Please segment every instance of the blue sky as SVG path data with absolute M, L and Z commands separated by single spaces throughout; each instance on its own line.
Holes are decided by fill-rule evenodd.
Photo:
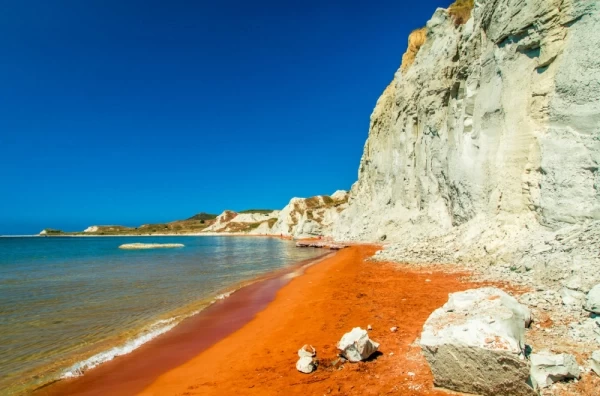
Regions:
M 218 213 L 225 209 L 282 208 L 291 197 L 333 193 L 336 189 L 349 189 L 356 177 L 374 103 L 398 69 L 409 31 L 424 25 L 438 6 L 447 6 L 451 1 L 422 1 L 410 7 L 399 1 L 251 1 L 184 1 L 32 0 L 5 4 L 0 19 L 0 83 L 2 90 L 0 97 L 0 234 L 38 233 L 44 226 L 76 231 L 92 224 L 119 224 L 134 225 L 185 218 L 202 211 Z

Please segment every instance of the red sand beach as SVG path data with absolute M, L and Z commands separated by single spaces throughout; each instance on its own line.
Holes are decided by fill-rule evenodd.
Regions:
M 413 345 L 430 313 L 447 301 L 448 293 L 471 288 L 478 285 L 461 280 L 463 274 L 442 272 L 433 268 L 416 269 L 398 265 L 365 261 L 379 248 L 374 246 L 352 246 L 306 269 L 304 274 L 290 280 L 285 276 L 273 276 L 242 289 L 132 353 L 90 371 L 80 378 L 58 382 L 39 391 L 42 395 L 128 395 L 133 394 L 156 395 L 218 395 L 241 394 L 271 395 L 292 394 L 351 394 L 448 395 L 447 391 L 434 389 L 431 373 L 418 347 Z M 358 326 L 365 328 L 370 324 L 373 328 L 369 336 L 381 344 L 380 353 L 370 361 L 333 368 L 330 363 L 336 358 L 336 344 L 343 334 Z M 308 375 L 296 371 L 297 350 L 307 342 L 317 349 L 320 366 L 315 373 Z M 394 334 L 389 329 L 395 326 L 399 329 Z

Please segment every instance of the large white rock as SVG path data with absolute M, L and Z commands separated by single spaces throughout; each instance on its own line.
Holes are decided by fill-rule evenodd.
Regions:
M 585 309 L 596 314 L 600 314 L 600 283 L 592 288 L 589 292 L 587 296 L 585 305 Z
M 350 362 L 357 362 L 368 359 L 370 356 L 378 350 L 379 344 L 369 339 L 367 331 L 359 327 L 357 327 L 344 335 L 338 343 L 337 346 L 343 356 Z
M 525 347 L 524 337 L 525 329 L 531 322 L 530 311 L 500 289 L 488 287 L 451 294 L 447 303 L 432 313 L 425 324 L 421 336 L 420 345 L 433 373 L 435 385 L 461 392 L 488 395 L 534 395 L 533 389 L 527 384 L 529 374 L 529 365 L 522 355 Z
M 591 368 L 596 374 L 600 376 L 600 350 L 593 352 L 590 360 L 590 364 Z
M 566 354 L 554 354 L 547 352 L 540 352 L 542 353 L 530 355 L 531 365 L 531 383 L 537 388 L 544 388 L 549 386 L 556 382 L 564 380 L 579 378 L 580 374 L 580 369 L 573 355 Z
M 303 356 L 305 357 L 301 357 L 297 362 L 296 365 L 297 370 L 303 373 L 308 374 L 309 374 L 316 370 L 317 366 L 312 357 L 307 356 Z

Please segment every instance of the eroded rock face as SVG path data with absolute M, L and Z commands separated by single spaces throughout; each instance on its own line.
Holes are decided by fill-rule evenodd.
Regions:
M 527 227 L 530 235 L 542 225 L 553 229 L 600 218 L 599 170 L 600 146 L 597 139 L 600 128 L 600 34 L 600 3 L 586 0 L 478 0 L 469 22 L 457 27 L 446 10 L 438 9 L 427 24 L 427 35 L 410 69 L 397 72 L 392 82 L 379 99 L 371 117 L 370 130 L 359 169 L 359 177 L 350 194 L 349 208 L 343 213 L 334 230 L 335 239 L 377 241 L 385 234 L 386 242 L 414 240 L 427 236 L 443 235 L 454 227 L 473 222 L 484 223 L 488 220 L 509 228 L 500 230 L 492 239 L 501 240 L 507 233 Z
M 343 356 L 349 361 L 354 363 L 368 359 L 371 356 L 378 350 L 379 344 L 369 339 L 367 331 L 358 327 L 357 327 L 344 335 L 338 343 L 337 346 Z
M 531 376 L 532 384 L 537 388 L 544 388 L 549 386 L 556 382 L 580 377 L 580 370 L 574 356 L 567 354 L 554 354 L 547 352 L 543 352 L 538 354 L 533 354 L 530 356 L 531 364 Z
M 524 333 L 531 320 L 529 310 L 503 291 L 496 288 L 482 288 L 451 294 L 447 303 L 442 307 L 433 312 L 424 325 L 420 341 L 421 348 L 431 368 L 436 386 L 462 392 L 487 395 L 509 394 L 514 395 L 534 395 L 533 389 L 527 383 L 529 375 L 529 365 L 523 355 L 525 346 Z
M 340 214 L 347 208 L 348 193 L 339 189 L 331 196 L 317 196 L 309 198 L 293 198 L 290 202 L 279 214 L 277 221 L 271 229 L 271 233 L 275 235 L 281 234 L 285 236 L 291 236 L 297 238 L 313 237 L 324 235 L 331 235 L 334 223 L 338 221 Z

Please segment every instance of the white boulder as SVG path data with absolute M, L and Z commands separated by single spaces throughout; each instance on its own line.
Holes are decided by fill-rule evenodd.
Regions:
M 461 392 L 486 395 L 533 395 L 534 391 L 527 383 L 529 375 L 529 366 L 523 355 L 525 347 L 524 337 L 525 329 L 532 322 L 529 310 L 500 289 L 488 287 L 451 294 L 447 303 L 442 307 L 433 312 L 425 323 L 420 341 L 421 348 L 432 370 L 435 385 Z
M 573 355 L 566 354 L 554 354 L 547 352 L 540 352 L 542 353 L 530 355 L 531 365 L 531 383 L 537 388 L 544 388 L 549 386 L 556 382 L 564 380 L 579 378 L 580 374 L 580 369 Z
M 308 374 L 309 374 L 316 370 L 317 366 L 312 357 L 305 356 L 303 357 L 302 357 L 297 361 L 296 366 L 297 370 L 303 373 Z
M 600 376 L 600 350 L 593 352 L 590 360 L 590 364 L 591 368 L 596 374 Z
M 350 362 L 357 362 L 368 359 L 370 356 L 378 350 L 379 344 L 369 339 L 367 331 L 359 327 L 357 327 L 344 335 L 338 343 L 337 346 L 343 356 Z
M 597 284 L 590 290 L 587 296 L 585 306 L 586 310 L 600 315 L 600 284 Z

